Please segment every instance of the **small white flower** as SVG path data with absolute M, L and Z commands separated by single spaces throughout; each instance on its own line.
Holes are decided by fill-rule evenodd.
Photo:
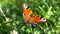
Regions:
M 15 30 L 11 31 L 10 30 L 10 34 L 20 34 Z

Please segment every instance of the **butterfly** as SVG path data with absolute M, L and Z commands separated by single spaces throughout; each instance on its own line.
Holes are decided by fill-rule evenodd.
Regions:
M 33 13 L 32 11 L 26 3 L 24 3 L 23 6 L 23 18 L 24 22 L 31 24 L 37 24 L 41 22 L 46 22 L 46 19 L 40 16 L 36 13 Z

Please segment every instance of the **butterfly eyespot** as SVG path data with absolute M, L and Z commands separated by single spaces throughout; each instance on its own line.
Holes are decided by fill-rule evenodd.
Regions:
M 26 6 L 26 5 L 25 4 L 25 6 Z
M 28 16 L 25 14 L 23 14 L 23 17 Z
M 26 14 L 23 15 L 26 16 Z
M 46 22 L 46 19 L 44 18 L 41 19 L 42 22 Z
M 44 18 L 40 16 L 40 19 Z
M 24 10 L 25 9 L 29 6 L 25 3 L 23 5 Z

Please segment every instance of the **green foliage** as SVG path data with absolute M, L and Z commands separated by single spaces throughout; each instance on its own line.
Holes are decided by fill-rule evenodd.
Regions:
M 13 29 L 17 30 L 18 33 L 19 31 L 19 34 L 60 34 L 60 0 L 0 0 L 0 34 L 10 34 L 10 31 L 15 30 Z M 22 15 L 23 11 L 22 6 L 23 3 L 27 3 L 33 12 L 36 12 L 37 14 L 42 16 L 47 19 L 46 23 L 41 23 L 36 25 L 32 27 L 32 25 L 27 25 L 23 20 L 23 16 Z

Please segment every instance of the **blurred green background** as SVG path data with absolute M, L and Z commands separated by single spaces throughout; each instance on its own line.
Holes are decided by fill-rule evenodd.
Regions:
M 19 34 L 60 34 L 60 0 L 0 0 L 0 34 L 10 34 L 10 30 L 11 31 L 15 29 Z M 36 24 L 33 28 L 31 25 L 27 25 L 23 20 L 23 16 L 22 15 L 23 11 L 22 6 L 23 3 L 27 3 L 28 6 L 29 4 L 29 6 L 33 12 L 36 12 L 37 14 L 42 16 L 47 19 L 46 23 L 44 23 Z

